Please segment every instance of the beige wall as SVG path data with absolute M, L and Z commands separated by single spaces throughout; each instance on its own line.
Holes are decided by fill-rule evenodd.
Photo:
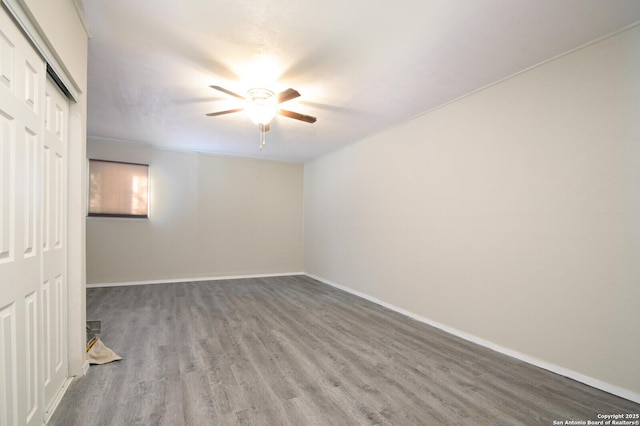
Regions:
M 640 27 L 636 28 L 543 65 L 305 165 L 305 272 L 494 344 L 618 388 L 640 398 L 640 184 Z
M 115 283 L 229 276 L 298 273 L 303 272 L 302 255 L 302 183 L 303 165 L 161 150 L 141 145 L 109 142 L 89 138 L 88 158 L 145 163 L 150 164 L 150 216 L 148 220 L 133 219 L 87 218 L 87 283 Z
M 87 79 L 87 61 L 88 51 L 87 34 L 83 22 L 84 17 L 80 15 L 74 4 L 75 0 L 17 0 L 25 5 L 25 12 L 31 16 L 32 21 L 45 36 L 50 45 L 56 47 L 52 50 L 55 56 L 79 90 L 86 93 Z

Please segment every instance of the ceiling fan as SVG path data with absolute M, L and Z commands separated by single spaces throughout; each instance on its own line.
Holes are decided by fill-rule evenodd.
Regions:
M 261 139 L 259 147 L 261 151 L 265 143 L 265 133 L 270 130 L 270 123 L 276 114 L 308 123 L 316 123 L 316 117 L 310 116 L 287 110 L 281 109 L 278 105 L 299 97 L 300 93 L 296 90 L 291 88 L 285 90 L 276 95 L 273 91 L 263 88 L 252 88 L 247 93 L 247 97 L 242 96 L 220 86 L 212 85 L 210 87 L 231 96 L 244 100 L 246 103 L 246 107 L 214 112 L 206 114 L 208 116 L 215 116 L 238 112 L 245 110 L 253 122 L 259 126 Z
M 287 110 L 279 109 L 278 105 L 299 97 L 300 93 L 296 90 L 291 88 L 285 90 L 276 95 L 275 93 L 270 90 L 262 88 L 252 88 L 247 93 L 247 97 L 242 96 L 220 86 L 212 85 L 210 87 L 214 89 L 247 102 L 246 107 L 214 112 L 206 114 L 208 116 L 216 116 L 243 111 L 247 111 L 251 119 L 257 124 L 267 126 L 276 114 L 309 123 L 315 123 L 317 119 L 314 117 Z

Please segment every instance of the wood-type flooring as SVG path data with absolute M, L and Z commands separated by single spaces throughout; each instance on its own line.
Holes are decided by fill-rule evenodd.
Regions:
M 208 425 L 552 425 L 554 421 L 598 420 L 597 414 L 640 413 L 639 405 L 463 340 L 362 299 L 303 276 L 281 277 L 87 289 L 87 319 L 102 321 L 101 341 L 125 359 L 108 364 L 91 367 L 87 375 L 74 381 L 48 424 L 61 426 Z

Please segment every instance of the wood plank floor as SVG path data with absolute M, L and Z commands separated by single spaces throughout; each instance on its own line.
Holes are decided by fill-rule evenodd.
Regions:
M 306 277 L 288 277 L 87 289 L 87 318 L 102 320 L 102 341 L 125 359 L 114 363 L 91 367 L 87 375 L 74 381 L 51 420 L 50 425 L 364 425 L 552 425 L 554 420 L 597 420 L 596 414 L 639 413 L 640 405 L 606 393 L 473 344 Z

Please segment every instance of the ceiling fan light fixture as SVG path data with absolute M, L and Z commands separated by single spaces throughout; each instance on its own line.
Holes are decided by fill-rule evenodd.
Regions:
M 276 114 L 278 110 L 277 98 L 275 96 L 274 92 L 261 88 L 256 88 L 248 90 L 248 100 L 245 109 L 251 120 L 256 124 L 261 125 L 265 125 L 269 124 Z

